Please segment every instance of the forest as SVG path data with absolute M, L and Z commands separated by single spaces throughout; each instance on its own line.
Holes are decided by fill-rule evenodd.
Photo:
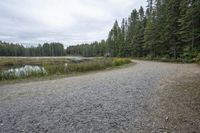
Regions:
M 105 54 L 105 53 L 109 53 L 113 56 L 126 57 L 136 57 L 159 58 L 173 58 L 192 59 L 200 56 L 200 43 L 199 45 L 200 39 L 200 0 L 148 0 L 148 4 L 145 12 L 142 6 L 138 11 L 134 9 L 129 17 L 122 20 L 121 25 L 119 25 L 117 19 L 109 33 L 108 37 L 106 41 L 96 42 L 89 45 L 87 44 L 83 44 L 75 46 L 70 46 L 67 50 L 67 54 L 73 54 L 87 56 L 95 56 L 93 55 L 101 56 Z
M 200 58 L 200 9 L 200 0 L 147 0 L 148 4 L 145 10 L 141 6 L 139 10 L 134 9 L 128 18 L 124 18 L 119 25 L 117 20 L 115 21 L 113 26 L 108 35 L 107 39 L 99 42 L 95 42 L 88 44 L 80 44 L 73 46 L 69 46 L 65 50 L 63 44 L 59 43 L 45 43 L 36 47 L 25 48 L 23 45 L 17 44 L 12 44 L 4 42 L 0 42 L 0 56 L 61 56 L 66 55 L 93 56 L 104 56 L 108 54 L 113 57 L 141 57 L 153 59 L 155 58 L 178 59 L 183 59 L 190 60 Z
M 25 47 L 22 45 L 18 44 L 8 43 L 0 41 L 0 56 L 61 56 L 65 55 L 64 48 L 63 44 L 59 43 L 45 43 L 42 45 L 40 44 L 36 47 Z

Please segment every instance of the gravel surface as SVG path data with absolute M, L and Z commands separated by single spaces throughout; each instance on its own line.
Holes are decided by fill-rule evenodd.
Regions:
M 87 74 L 85 75 L 55 80 L 7 85 L 0 86 L 0 133 L 35 132 L 65 133 L 69 132 L 80 133 L 92 133 L 96 132 L 100 133 L 109 132 L 131 132 L 135 133 L 140 132 L 166 132 L 170 130 L 163 128 L 163 122 L 170 120 L 170 109 L 168 115 L 160 113 L 161 112 L 165 113 L 161 107 L 160 102 L 161 97 L 165 97 L 167 95 L 160 95 L 164 88 L 175 78 L 177 79 L 183 76 L 190 76 L 200 74 L 200 68 L 194 64 L 180 64 L 164 63 L 144 61 L 136 61 L 137 64 L 126 68 Z M 198 131 L 200 123 L 195 123 L 197 126 L 194 131 Z M 174 131 L 179 132 L 177 127 Z M 187 129 L 191 127 L 188 125 Z M 187 131 L 183 129 L 182 132 Z

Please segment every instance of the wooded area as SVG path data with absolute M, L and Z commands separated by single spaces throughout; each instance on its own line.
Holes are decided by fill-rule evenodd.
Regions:
M 59 43 L 45 43 L 42 45 L 40 44 L 36 47 L 27 47 L 27 48 L 22 45 L 18 44 L 9 43 L 3 42 L 0 41 L 0 56 L 61 56 L 65 55 L 64 48 L 63 44 Z
M 38 45 L 38 47 L 25 48 L 21 45 L 4 43 L 5 42 L 0 42 L 0 55 L 3 56 L 55 56 L 70 55 L 93 56 L 102 56 L 108 53 L 112 56 L 117 57 L 137 57 L 158 58 L 162 58 L 175 59 L 180 58 L 189 60 L 198 57 L 200 58 L 200 0 L 148 0 L 148 4 L 145 12 L 142 6 L 138 11 L 134 9 L 129 17 L 122 20 L 121 25 L 119 25 L 117 20 L 115 21 L 113 26 L 109 33 L 108 38 L 99 42 L 94 42 L 90 44 L 82 44 L 74 46 L 70 46 L 66 49 L 64 49 L 63 45 L 59 43 L 46 43 L 43 45 Z
M 115 21 L 114 25 L 110 32 L 109 31 L 108 39 L 99 43 L 95 42 L 90 45 L 86 44 L 72 46 L 67 49 L 67 54 L 74 54 L 81 55 L 85 56 L 102 55 L 108 52 L 113 56 L 130 57 L 128 56 L 135 57 L 164 58 L 186 58 L 191 59 L 197 57 L 200 52 L 200 1 L 198 0 L 148 0 L 148 6 L 145 12 L 142 6 L 138 11 L 134 9 L 129 17 L 123 19 L 120 27 L 117 21 Z

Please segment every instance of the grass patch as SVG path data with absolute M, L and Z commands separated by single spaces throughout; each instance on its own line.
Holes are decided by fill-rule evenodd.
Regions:
M 126 58 L 113 58 L 112 63 L 114 66 L 119 66 L 125 64 L 127 64 L 131 63 L 131 60 Z
M 75 63 L 70 63 L 68 67 L 68 71 L 71 72 L 84 72 L 89 71 L 100 70 L 105 69 L 111 67 L 119 66 L 125 64 L 131 63 L 131 60 L 130 59 L 120 58 L 96 58 L 98 59 L 90 60 L 85 62 L 77 63 L 79 64 Z

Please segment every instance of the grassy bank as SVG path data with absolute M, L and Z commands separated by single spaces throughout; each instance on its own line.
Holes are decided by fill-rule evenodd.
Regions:
M 92 71 L 101 70 L 109 68 L 111 68 L 131 63 L 131 60 L 126 58 L 101 58 L 83 59 L 79 60 L 67 59 L 63 57 L 64 58 L 0 58 L 0 66 L 1 70 L 0 81 L 14 80 L 29 79 L 37 78 L 42 77 L 53 77 L 61 75 L 63 76 L 72 75 L 75 73 L 82 73 Z

